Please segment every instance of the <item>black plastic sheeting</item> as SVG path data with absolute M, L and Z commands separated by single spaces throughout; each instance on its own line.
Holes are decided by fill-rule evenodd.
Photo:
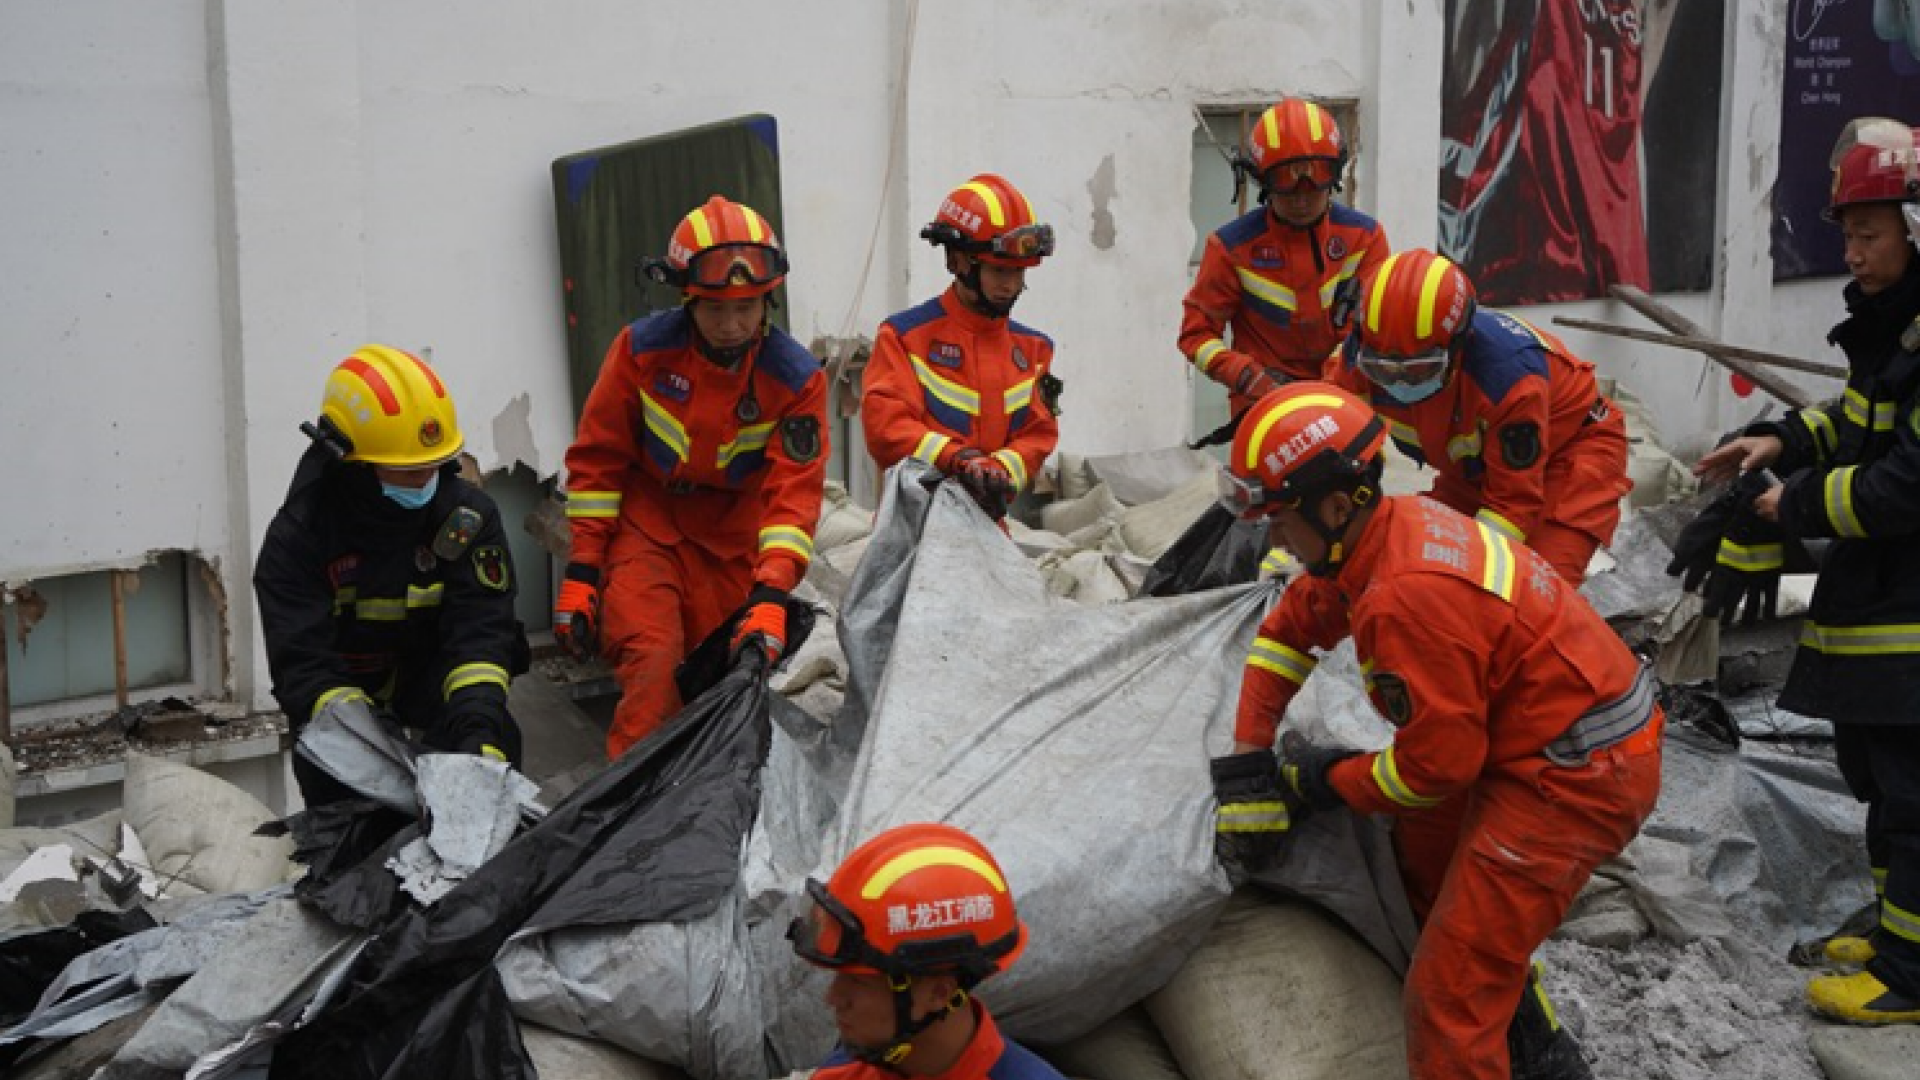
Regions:
M 0 942 L 0 1032 L 17 1023 L 32 1013 L 47 988 L 57 979 L 73 959 L 111 942 L 155 927 L 157 922 L 143 909 L 137 908 L 124 912 L 96 910 L 82 911 L 70 925 L 17 935 Z M 0 1066 L 9 1066 L 35 1044 L 30 1040 L 0 1046 Z
M 771 735 L 766 664 L 758 650 L 749 650 L 714 689 L 581 788 L 431 908 L 404 911 L 381 930 L 357 963 L 337 1004 L 275 1048 L 272 1080 L 342 1080 L 433 1076 L 534 1080 L 536 1075 L 492 961 L 511 936 L 571 927 L 691 920 L 710 914 L 738 881 L 741 843 L 756 814 Z M 383 859 L 387 844 L 368 860 Z
M 1161 597 L 1183 595 L 1207 589 L 1251 582 L 1257 578 L 1260 564 L 1270 547 L 1265 521 L 1242 522 L 1227 508 L 1216 505 L 1208 508 L 1154 563 L 1145 577 L 1139 595 Z

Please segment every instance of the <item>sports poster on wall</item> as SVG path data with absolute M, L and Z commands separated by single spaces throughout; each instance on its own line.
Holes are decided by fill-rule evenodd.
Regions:
M 1447 0 L 1439 216 L 1439 248 L 1469 271 L 1485 303 L 1514 306 L 1602 297 L 1615 282 L 1659 292 L 1700 291 L 1711 285 L 1725 7 L 1722 0 Z
M 1920 124 L 1920 0 L 1789 0 L 1779 161 L 1773 200 L 1772 245 L 1775 281 L 1846 273 L 1839 228 L 1822 217 L 1831 193 L 1830 155 L 1836 138 L 1849 121 L 1862 116 L 1884 116 Z

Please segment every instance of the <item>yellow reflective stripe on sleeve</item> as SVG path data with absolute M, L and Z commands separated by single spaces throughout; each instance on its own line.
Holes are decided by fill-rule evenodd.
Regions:
M 1007 470 L 1016 492 L 1024 491 L 1027 485 L 1028 473 L 1024 461 L 1018 453 L 1010 449 L 1002 449 L 991 455 Z
M 1276 800 L 1272 801 L 1228 803 L 1219 805 L 1216 821 L 1216 831 L 1226 833 L 1287 832 L 1290 828 L 1290 818 L 1285 802 Z
M 309 718 L 316 716 L 327 706 L 337 700 L 360 699 L 371 703 L 371 699 L 361 688 L 350 686 L 332 688 L 322 693 L 316 700 Z
M 1293 649 L 1272 638 L 1261 636 L 1256 638 L 1249 652 L 1246 665 L 1270 672 L 1297 684 L 1303 684 L 1318 664 L 1311 655 Z
M 921 439 L 913 452 L 913 456 L 931 465 L 936 464 L 940 455 L 951 440 L 951 436 L 929 431 Z
M 429 586 L 409 586 L 405 605 L 410 608 L 439 607 L 443 602 L 445 589 L 444 583 L 436 583 Z
M 1270 549 L 1264 557 L 1259 568 L 1259 572 L 1269 574 L 1286 574 L 1299 564 L 1285 549 L 1276 547 Z
M 1871 402 L 1857 390 L 1850 387 L 1844 393 L 1843 413 L 1847 421 L 1857 426 L 1868 427 L 1875 433 L 1884 433 L 1892 430 L 1894 424 L 1896 405 L 1889 401 Z M 1871 418 L 1869 422 L 1869 405 L 1871 410 Z
M 1880 927 L 1904 940 L 1920 945 L 1920 915 L 1904 910 L 1882 895 L 1880 903 L 1881 915 Z
M 1017 411 L 1030 405 L 1034 387 L 1035 379 L 1028 379 L 1011 387 L 1004 392 L 1003 399 L 1003 406 L 1006 414 L 1010 415 Z
M 1829 655 L 1888 655 L 1920 653 L 1920 624 L 1891 624 L 1835 627 L 1818 624 L 1810 620 L 1803 623 L 1799 642 L 1801 646 Z
M 1489 508 L 1482 508 L 1474 515 L 1477 521 L 1494 530 L 1514 543 L 1525 543 L 1526 535 L 1513 522 Z
M 1817 455 L 1823 460 L 1831 456 L 1837 446 L 1837 435 L 1831 419 L 1822 409 L 1802 410 L 1798 415 L 1801 424 L 1807 430 L 1815 445 Z
M 568 518 L 597 519 L 613 518 L 618 516 L 621 503 L 621 493 L 617 491 L 581 491 L 567 493 L 565 514 Z
M 1386 421 L 1390 436 L 1397 442 L 1416 447 L 1421 446 L 1421 441 L 1417 430 L 1408 424 L 1382 416 L 1380 418 Z
M 1868 536 L 1867 532 L 1857 516 L 1852 502 L 1851 489 L 1853 476 L 1858 466 L 1850 466 L 1830 471 L 1824 481 L 1824 503 L 1828 518 L 1838 536 L 1856 538 Z
M 1223 340 L 1216 338 L 1205 341 L 1194 353 L 1192 359 L 1194 364 L 1203 372 L 1208 372 L 1215 360 L 1227 347 Z
M 1873 879 L 1876 897 L 1884 895 L 1888 869 L 1884 867 L 1874 867 L 1870 869 L 1870 874 Z
M 1731 569 L 1744 572 L 1764 572 L 1781 569 L 1784 563 L 1783 545 L 1776 543 L 1742 545 L 1723 537 L 1717 556 L 1718 563 Z
M 740 454 L 762 451 L 766 448 L 774 427 L 772 422 L 742 426 L 733 440 L 723 444 L 718 448 L 716 466 L 724 470 Z
M 1485 563 L 1483 567 L 1480 584 L 1487 591 L 1510 601 L 1517 574 L 1516 560 L 1509 539 L 1477 519 L 1475 523 L 1479 531 L 1485 551 Z
M 1295 292 L 1287 287 L 1244 268 L 1235 268 L 1244 291 L 1291 313 L 1297 311 L 1297 300 Z
M 1330 306 L 1340 285 L 1355 275 L 1364 257 L 1364 253 L 1357 253 L 1348 257 L 1340 266 L 1335 274 L 1324 281 L 1319 290 L 1319 300 L 1323 308 Z
M 1484 445 L 1481 431 L 1477 429 L 1469 433 L 1451 437 L 1447 445 L 1447 452 L 1450 459 L 1457 462 L 1470 457 L 1478 457 L 1482 455 Z
M 1399 774 L 1392 746 L 1376 755 L 1372 771 L 1372 776 L 1383 795 L 1390 801 L 1398 805 L 1412 809 L 1423 809 L 1435 806 L 1442 802 L 1442 798 L 1419 795 L 1406 785 Z
M 978 392 L 937 374 L 923 358 L 917 355 L 909 355 L 918 380 L 926 391 L 942 403 L 973 416 L 979 416 L 980 404 Z
M 759 552 L 764 553 L 774 550 L 789 552 L 799 558 L 803 564 L 810 563 L 814 555 L 814 546 L 811 538 L 806 532 L 796 526 L 767 526 L 759 532 Z
M 685 462 L 690 452 L 690 439 L 680 421 L 647 394 L 641 393 L 644 421 L 648 430 L 671 450 L 681 462 Z
M 443 682 L 443 699 L 448 700 L 459 690 L 473 685 L 497 685 L 503 692 L 509 689 L 509 675 L 505 668 L 496 664 L 481 662 L 473 662 L 460 665 L 451 670 Z

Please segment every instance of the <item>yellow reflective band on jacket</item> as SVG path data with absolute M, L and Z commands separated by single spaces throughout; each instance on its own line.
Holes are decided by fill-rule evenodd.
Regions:
M 1814 444 L 1817 458 L 1823 462 L 1832 455 L 1837 447 L 1837 434 L 1831 419 L 1823 409 L 1806 409 L 1797 414 L 1799 421 L 1807 431 Z
M 1268 801 L 1226 803 L 1219 806 L 1216 821 L 1216 831 L 1224 833 L 1254 833 L 1285 832 L 1290 829 L 1290 816 L 1284 801 Z
M 690 453 L 690 439 L 680 421 L 643 391 L 641 397 L 645 424 L 650 433 L 669 449 L 681 463 L 686 462 Z
M 1035 379 L 1027 379 L 1007 389 L 1003 396 L 1003 405 L 1006 415 L 1011 416 L 1020 410 L 1030 406 L 1035 383 Z
M 1205 342 L 1195 350 L 1192 358 L 1193 362 L 1203 373 L 1210 371 L 1212 365 L 1219 355 L 1226 351 L 1227 347 L 1223 340 L 1215 337 Z
M 805 531 L 797 527 L 781 525 L 762 528 L 759 534 L 759 550 L 762 554 L 775 550 L 784 551 L 794 555 L 805 565 L 811 562 L 814 554 L 814 546 L 812 540 Z
M 921 437 L 913 453 L 914 457 L 931 465 L 937 464 L 939 456 L 951 441 L 951 437 L 937 432 L 930 431 Z
M 1843 410 L 1846 420 L 1856 426 L 1867 427 L 1876 434 L 1892 431 L 1894 425 L 1896 406 L 1892 401 L 1871 402 L 1871 421 L 1869 426 L 1868 414 L 1869 402 L 1866 397 L 1850 386 L 1845 392 Z
M 597 519 L 613 518 L 618 516 L 621 503 L 621 493 L 617 491 L 581 491 L 567 493 L 565 513 L 568 518 Z
M 1852 501 L 1851 492 L 1852 480 L 1858 466 L 1848 466 L 1830 471 L 1825 477 L 1823 489 L 1825 511 L 1837 536 L 1855 538 L 1865 537 L 1869 534 L 1857 517 Z
M 1244 291 L 1263 301 L 1292 313 L 1297 312 L 1297 299 L 1294 290 L 1244 268 L 1235 268 Z
M 1507 538 L 1477 519 L 1475 523 L 1480 533 L 1485 550 L 1485 558 L 1480 584 L 1485 590 L 1510 602 L 1517 575 L 1517 566 L 1513 550 Z
M 1492 529 L 1514 543 L 1524 543 L 1527 535 L 1508 519 L 1490 508 L 1482 508 L 1475 515 L 1476 521 Z
M 1274 673 L 1297 684 L 1303 684 L 1318 664 L 1311 655 L 1293 649 L 1272 638 L 1257 636 L 1251 648 L 1246 665 Z
M 1372 770 L 1373 779 L 1384 796 L 1394 804 L 1413 809 L 1423 809 L 1435 806 L 1443 802 L 1442 798 L 1419 795 L 1406 785 L 1399 774 L 1392 746 L 1376 755 Z
M 360 687 L 348 686 L 332 688 L 322 693 L 316 700 L 309 718 L 316 716 L 327 706 L 337 700 L 359 699 L 371 703 L 371 698 Z
M 979 392 L 938 375 L 924 359 L 917 355 L 910 355 L 910 360 L 919 381 L 927 393 L 943 404 L 974 417 L 980 414 Z
M 1874 867 L 1869 870 L 1874 883 L 1876 897 L 1884 895 L 1888 869 L 1884 867 Z
M 1323 308 L 1330 307 L 1340 285 L 1354 276 L 1364 258 L 1364 253 L 1356 253 L 1344 260 L 1338 268 L 1335 274 L 1323 282 L 1319 290 L 1319 301 Z
M 1893 624 L 1841 627 L 1825 626 L 1809 620 L 1803 623 L 1799 642 L 1802 646 L 1827 655 L 1892 655 L 1920 653 L 1920 624 Z
M 992 457 L 1001 463 L 1008 473 L 1016 492 L 1022 491 L 1026 488 L 1028 475 L 1024 461 L 1018 453 L 1010 449 L 1003 449 L 993 453 Z
M 481 685 L 497 685 L 504 693 L 509 687 L 509 676 L 507 670 L 500 665 L 483 662 L 470 662 L 456 667 L 449 672 L 443 683 L 443 699 L 450 700 L 457 691 L 470 686 Z
M 1718 563 L 1731 569 L 1744 572 L 1764 572 L 1782 569 L 1784 563 L 1784 549 L 1780 543 L 1767 543 L 1751 545 L 1742 545 L 1723 537 L 1717 556 Z
M 1450 459 L 1457 462 L 1469 458 L 1476 458 L 1482 456 L 1484 443 L 1481 430 L 1477 430 L 1450 438 L 1447 445 L 1447 452 Z
M 1920 915 L 1905 910 L 1894 904 L 1883 896 L 1880 901 L 1881 916 L 1880 927 L 1902 939 L 1920 945 Z
M 1270 549 L 1264 557 L 1259 568 L 1259 572 L 1271 574 L 1286 574 L 1299 564 L 1285 549 L 1276 547 Z
M 411 610 L 438 607 L 444 599 L 444 584 L 436 583 L 429 586 L 409 586 L 406 598 L 359 598 L 356 587 L 348 586 L 336 591 L 332 610 L 336 616 L 350 609 L 358 620 L 377 622 L 396 622 L 405 620 Z
M 715 465 L 724 471 L 738 455 L 765 451 L 775 424 L 771 422 L 761 424 L 745 425 L 738 430 L 734 439 L 719 446 Z
M 1382 416 L 1381 419 L 1385 420 L 1391 437 L 1397 442 L 1409 446 L 1418 447 L 1422 445 L 1418 431 L 1411 425 Z

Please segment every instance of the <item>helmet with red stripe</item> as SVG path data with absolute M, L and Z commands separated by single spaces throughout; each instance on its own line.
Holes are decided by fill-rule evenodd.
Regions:
M 364 345 L 334 367 L 326 383 L 320 423 L 345 460 L 395 468 L 418 468 L 442 464 L 457 455 L 464 444 L 453 401 L 433 369 L 415 355 L 386 345 Z

